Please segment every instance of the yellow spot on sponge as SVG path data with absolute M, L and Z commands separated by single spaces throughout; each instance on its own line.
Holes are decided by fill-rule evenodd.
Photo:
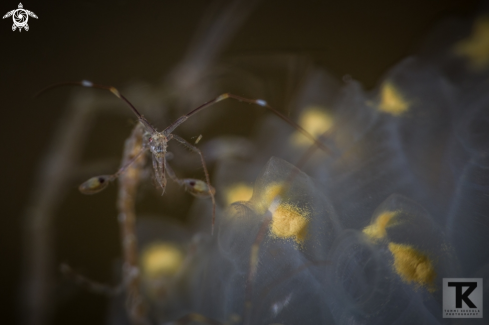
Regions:
M 416 284 L 418 286 L 423 286 L 427 287 L 429 291 L 434 291 L 434 285 L 433 283 L 436 277 L 436 273 L 432 263 L 428 256 L 417 250 L 411 246 L 407 245 L 393 243 L 389 243 L 388 247 L 394 258 L 394 264 L 393 266 L 396 272 L 404 282 Z
M 178 248 L 171 244 L 165 243 L 154 243 L 144 250 L 141 259 L 141 265 L 143 277 L 154 279 L 163 276 L 172 276 L 178 272 L 184 260 L 184 257 L 182 253 Z
M 288 203 L 284 200 L 284 195 L 288 188 L 281 183 L 272 183 L 258 193 L 255 193 L 251 201 L 257 213 L 260 214 L 271 213 L 272 219 L 269 228 L 271 237 L 283 239 L 291 239 L 300 244 L 306 239 L 308 232 L 308 226 L 310 222 L 309 214 L 309 210 L 300 208 L 295 205 Z M 252 264 L 254 258 L 252 253 Z
M 408 110 L 410 105 L 403 97 L 397 88 L 390 82 L 386 82 L 383 86 L 381 92 L 381 101 L 378 107 L 380 111 L 391 114 L 395 116 L 399 116 L 400 115 Z
M 478 71 L 486 69 L 489 65 L 489 16 L 486 15 L 478 18 L 474 24 L 472 33 L 470 37 L 455 44 L 453 51 L 456 55 L 467 58 L 471 69 Z
M 288 204 L 281 204 L 274 210 L 270 228 L 272 236 L 284 239 L 292 239 L 299 244 L 303 242 L 307 236 L 309 221 L 309 212 Z
M 248 201 L 252 197 L 253 191 L 252 187 L 249 186 L 244 183 L 237 183 L 232 186 L 226 190 L 226 201 L 228 205 L 234 202 L 241 201 Z
M 323 107 L 313 106 L 306 109 L 301 115 L 299 122 L 300 125 L 315 138 L 317 138 L 323 134 L 331 128 L 333 124 L 333 119 L 330 114 L 327 113 Z M 312 141 L 304 136 L 302 133 L 297 131 L 291 137 L 291 143 L 298 146 L 308 146 L 312 144 Z
M 373 222 L 368 226 L 363 229 L 363 233 L 371 239 L 375 241 L 382 239 L 387 235 L 386 228 L 393 225 L 397 223 L 394 218 L 397 213 L 396 211 L 390 211 L 384 212 L 377 217 L 374 222 Z

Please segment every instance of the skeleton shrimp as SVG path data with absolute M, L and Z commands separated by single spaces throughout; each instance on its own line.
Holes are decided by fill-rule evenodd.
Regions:
M 140 152 L 136 154 L 134 158 L 112 175 L 102 175 L 93 177 L 80 185 L 79 190 L 84 194 L 95 194 L 106 188 L 108 184 L 116 179 L 141 155 L 149 150 L 152 156 L 152 161 L 155 178 L 159 186 L 162 190 L 162 195 L 164 194 L 167 182 L 166 173 L 174 181 L 185 188 L 189 193 L 197 197 L 210 197 L 212 201 L 212 235 L 214 232 L 216 203 L 215 202 L 215 190 L 211 185 L 209 175 L 202 151 L 181 137 L 173 133 L 174 130 L 192 116 L 206 108 L 225 99 L 233 99 L 238 101 L 265 107 L 304 135 L 325 152 L 329 152 L 328 148 L 300 126 L 278 111 L 270 106 L 265 100 L 259 99 L 252 99 L 246 98 L 229 93 L 224 93 L 192 110 L 188 113 L 180 117 L 163 130 L 159 132 L 136 108 L 131 102 L 114 87 L 94 83 L 85 80 L 80 82 L 65 82 L 52 85 L 40 91 L 37 96 L 51 89 L 63 86 L 77 86 L 100 89 L 109 91 L 128 105 L 144 127 L 145 133 L 143 146 Z M 205 182 L 197 179 L 178 179 L 175 174 L 169 166 L 166 159 L 168 144 L 170 140 L 175 140 L 200 156 L 201 163 L 205 174 Z

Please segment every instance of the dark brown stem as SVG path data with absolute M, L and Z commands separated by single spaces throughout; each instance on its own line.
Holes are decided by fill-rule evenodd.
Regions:
M 146 310 L 140 290 L 140 282 L 138 262 L 138 258 L 137 241 L 135 227 L 136 216 L 135 209 L 135 199 L 140 179 L 141 173 L 145 160 L 145 155 L 140 155 L 134 162 L 127 167 L 125 172 L 120 175 L 119 180 L 118 205 L 119 214 L 118 218 L 120 225 L 123 255 L 124 262 L 122 271 L 123 277 L 123 282 L 126 292 L 126 308 L 130 322 L 134 325 L 147 325 Z M 143 134 L 144 130 L 142 124 L 138 124 L 134 129 L 130 137 L 126 140 L 122 162 L 122 166 L 126 165 L 143 149 Z

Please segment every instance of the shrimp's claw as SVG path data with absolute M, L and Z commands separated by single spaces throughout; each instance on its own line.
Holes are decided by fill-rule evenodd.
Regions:
M 204 198 L 208 197 L 215 194 L 215 188 L 211 186 L 210 189 L 208 185 L 205 181 L 189 178 L 187 179 L 183 179 L 181 183 L 189 193 L 195 196 L 195 197 Z
M 103 190 L 107 187 L 111 180 L 111 175 L 99 175 L 101 176 L 96 176 L 89 179 L 83 183 L 78 188 L 81 193 L 88 195 L 95 194 Z

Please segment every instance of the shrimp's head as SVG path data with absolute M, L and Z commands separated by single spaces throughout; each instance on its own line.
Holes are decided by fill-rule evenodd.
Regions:
M 160 159 L 164 157 L 167 151 L 168 138 L 163 134 L 161 133 L 155 133 L 150 136 L 148 140 L 149 146 L 151 152 L 155 158 Z

